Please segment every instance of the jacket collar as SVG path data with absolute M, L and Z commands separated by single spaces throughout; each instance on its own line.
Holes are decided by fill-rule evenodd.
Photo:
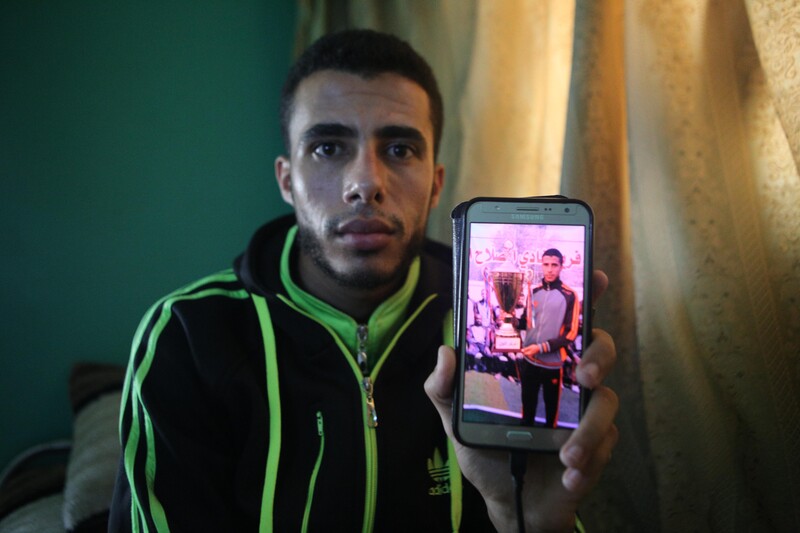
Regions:
M 561 277 L 558 278 L 552 282 L 548 282 L 543 279 L 542 280 L 542 286 L 544 290 L 550 290 L 559 289 L 561 288 L 563 284 L 560 278 Z

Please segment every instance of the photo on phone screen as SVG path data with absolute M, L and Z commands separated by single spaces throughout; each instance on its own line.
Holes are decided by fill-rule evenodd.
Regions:
M 576 379 L 576 368 L 582 357 L 585 339 L 585 299 L 590 271 L 586 255 L 591 252 L 589 219 L 574 212 L 584 206 L 558 207 L 554 216 L 522 215 L 505 204 L 501 215 L 477 204 L 471 207 L 475 212 L 467 217 L 462 279 L 460 372 L 461 386 L 459 412 L 461 429 L 489 426 L 499 428 L 498 434 L 476 444 L 504 443 L 516 439 L 535 441 L 538 430 L 572 430 L 578 425 L 582 411 L 583 392 Z M 535 447 L 546 448 L 564 440 L 563 435 L 554 441 L 540 435 Z M 492 429 L 477 434 L 467 431 L 467 435 L 491 435 Z

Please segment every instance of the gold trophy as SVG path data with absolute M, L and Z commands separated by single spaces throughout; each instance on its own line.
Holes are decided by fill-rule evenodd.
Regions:
M 525 274 L 520 271 L 492 271 L 489 276 L 501 311 L 503 321 L 500 327 L 496 330 L 494 347 L 493 352 L 515 352 L 521 350 L 522 341 L 518 330 L 514 327 L 513 322 L 514 317 L 513 312 L 522 290 Z

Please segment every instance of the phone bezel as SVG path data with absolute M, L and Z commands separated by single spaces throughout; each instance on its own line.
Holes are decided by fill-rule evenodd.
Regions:
M 574 225 L 584 227 L 584 304 L 581 310 L 583 323 L 582 334 L 585 349 L 591 341 L 591 306 L 586 303 L 591 297 L 593 234 L 593 214 L 591 209 L 584 201 L 559 197 L 544 198 L 476 198 L 458 207 L 463 215 L 460 242 L 454 242 L 454 247 L 460 247 L 456 256 L 460 259 L 453 269 L 456 277 L 454 320 L 457 362 L 456 391 L 453 412 L 453 424 L 455 437 L 463 444 L 474 447 L 509 449 L 543 452 L 556 452 L 566 441 L 574 430 L 570 428 L 548 428 L 469 422 L 463 421 L 463 415 L 466 344 L 463 333 L 467 309 L 468 270 L 470 257 L 469 250 L 472 223 Z M 581 386 L 579 419 L 582 417 L 590 392 Z

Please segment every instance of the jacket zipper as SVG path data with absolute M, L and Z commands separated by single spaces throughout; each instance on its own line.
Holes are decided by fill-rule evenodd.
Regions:
M 549 286 L 543 290 L 544 292 L 542 304 L 542 309 L 540 313 L 541 317 L 547 316 L 546 311 L 549 305 L 550 295 L 550 291 L 552 290 Z M 540 326 L 537 330 L 536 342 L 540 344 L 542 332 L 541 323 Z
M 357 327 L 357 363 L 361 372 L 361 381 L 366 411 L 366 424 L 368 429 L 365 433 L 365 443 L 367 460 L 366 467 L 366 497 L 364 514 L 363 529 L 366 532 L 372 531 L 377 497 L 377 437 L 374 430 L 378 426 L 378 421 L 373 392 L 373 384 L 367 351 L 368 331 L 368 326 L 360 323 Z
M 377 412 L 375 406 L 373 392 L 373 385 L 369 365 L 367 350 L 366 351 L 368 336 L 368 326 L 360 323 L 357 328 L 357 337 L 358 341 L 357 356 L 357 362 L 362 374 L 362 385 L 368 416 L 367 423 L 369 428 L 376 428 L 378 424 Z
M 373 373 L 377 374 L 385 357 L 392 350 L 397 339 L 422 311 L 437 295 L 433 294 L 425 299 L 407 319 L 381 357 L 374 369 L 370 369 L 367 351 L 368 329 L 367 325 L 358 325 L 357 330 L 358 349 L 356 357 L 358 369 L 361 374 L 361 386 L 364 396 L 365 409 L 362 413 L 368 430 L 364 431 L 366 463 L 366 495 L 363 524 L 362 530 L 366 533 L 372 531 L 374 523 L 377 497 L 377 479 L 378 475 L 376 426 L 378 422 L 373 393 Z M 349 352 L 332 328 L 311 314 L 301 309 L 293 302 L 283 295 L 278 295 L 279 299 L 299 313 L 322 325 L 331 335 L 346 356 Z
M 373 377 L 378 374 L 386 357 L 394 348 L 396 342 L 406 329 L 437 295 L 433 294 L 423 301 L 414 312 L 410 314 L 378 360 L 374 368 L 370 368 L 366 347 L 369 333 L 367 325 L 359 324 L 357 328 L 358 347 L 356 357 L 358 365 L 362 375 L 362 388 L 364 393 L 366 426 L 365 436 L 366 462 L 367 469 L 366 476 L 366 500 L 363 527 L 364 532 L 372 532 L 374 525 L 377 497 L 378 462 L 377 435 L 376 429 L 378 424 L 377 413 L 373 395 Z

